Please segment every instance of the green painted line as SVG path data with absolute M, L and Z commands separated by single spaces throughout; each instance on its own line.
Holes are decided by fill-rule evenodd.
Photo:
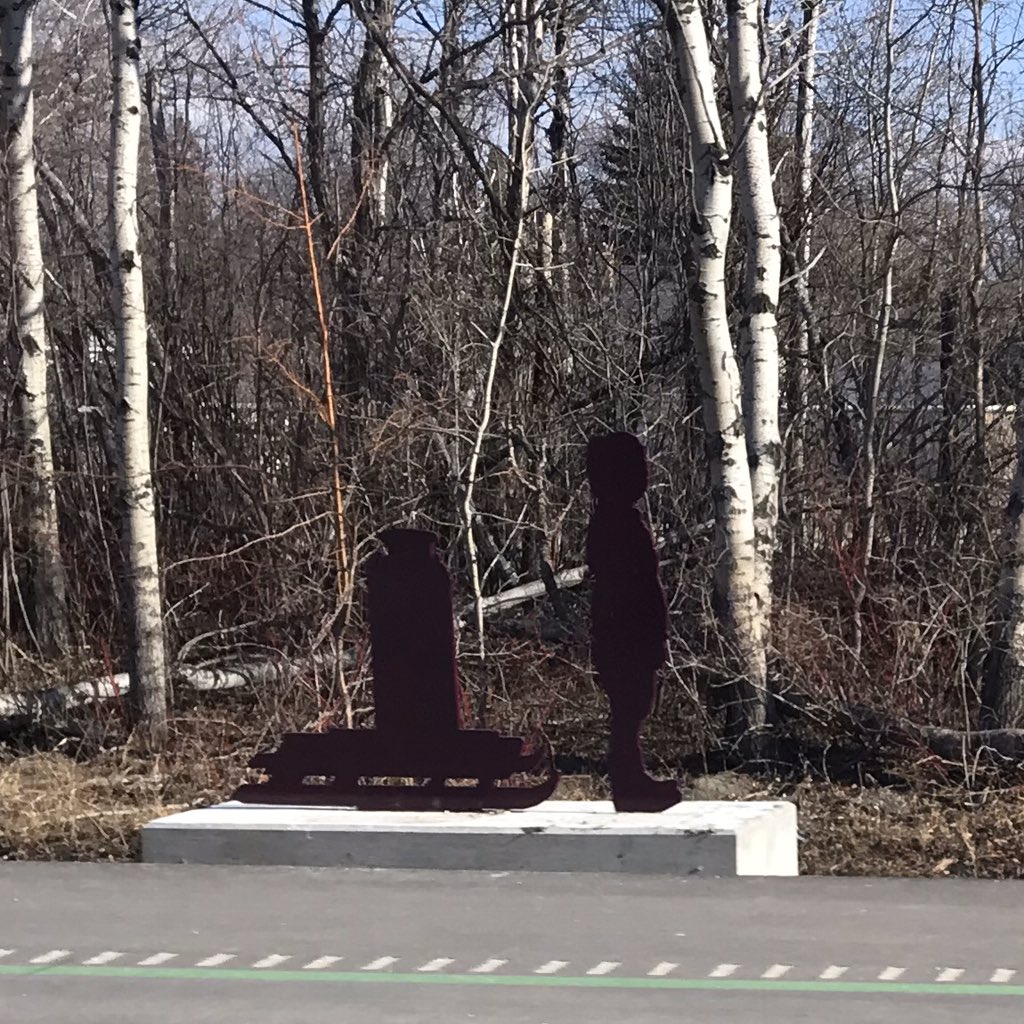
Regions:
M 570 988 L 690 991 L 823 993 L 859 994 L 1024 997 L 1024 985 L 982 984 L 778 980 L 644 977 L 469 974 L 309 971 L 299 970 L 207 968 L 58 965 L 9 965 L 0 965 L 0 976 L 89 977 L 112 979 L 259 981 L 420 985 L 443 985 L 495 987 Z

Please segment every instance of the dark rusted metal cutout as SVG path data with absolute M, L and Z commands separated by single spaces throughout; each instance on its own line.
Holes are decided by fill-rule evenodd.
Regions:
M 678 785 L 672 780 L 656 780 L 646 773 L 640 743 L 641 727 L 655 706 L 658 690 L 658 673 L 667 658 L 668 612 L 659 574 L 657 556 L 651 533 L 635 505 L 647 491 L 648 471 L 645 449 L 637 437 L 621 432 L 591 438 L 587 453 L 587 472 L 595 505 L 587 537 L 587 563 L 592 580 L 591 657 L 600 684 L 609 699 L 610 713 L 608 769 L 616 811 L 660 812 L 681 801 Z
M 242 802 L 353 807 L 371 810 L 438 810 L 461 811 L 531 807 L 552 796 L 559 780 L 549 747 L 528 750 L 523 740 L 493 731 L 462 728 L 462 695 L 456 659 L 451 580 L 435 549 L 436 537 L 428 531 L 394 528 L 381 536 L 386 550 L 371 557 L 367 575 L 371 651 L 374 671 L 375 729 L 332 729 L 322 733 L 285 734 L 275 750 L 258 753 L 249 764 L 267 774 L 268 781 L 242 786 L 232 797 Z M 529 786 L 499 785 L 516 774 L 545 775 L 541 782 Z M 382 784 L 371 780 L 394 779 L 422 780 L 418 783 Z M 474 784 L 447 784 L 453 780 L 473 780 Z

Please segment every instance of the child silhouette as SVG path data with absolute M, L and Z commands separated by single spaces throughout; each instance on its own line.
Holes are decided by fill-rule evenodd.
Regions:
M 659 578 L 657 558 L 651 534 L 634 504 L 644 496 L 648 482 L 646 453 L 639 439 L 628 433 L 619 432 L 591 438 L 587 453 L 587 473 L 595 506 L 587 535 L 587 561 L 592 580 L 591 648 L 592 663 L 610 704 L 610 733 L 608 767 L 615 808 L 619 811 L 662 811 L 681 800 L 677 784 L 671 780 L 657 781 L 645 772 L 640 745 L 640 730 L 654 707 L 657 694 L 657 674 L 667 658 L 667 606 Z

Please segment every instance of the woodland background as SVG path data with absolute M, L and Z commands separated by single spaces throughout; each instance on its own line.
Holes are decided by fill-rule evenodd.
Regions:
M 1024 546 L 1020 475 L 1024 235 L 1023 22 L 1018 4 L 994 0 L 653 4 L 615 0 L 350 0 L 143 0 L 139 4 L 3 0 L 6 55 L 16 8 L 34 16 L 33 153 L 45 301 L 46 409 L 54 459 L 47 483 L 26 413 L 26 332 L 12 166 L 17 88 L 6 67 L 0 300 L 6 323 L 0 395 L 0 689 L 23 690 L 133 674 L 124 720 L 147 725 L 156 747 L 213 736 L 225 751 L 261 741 L 284 725 L 363 724 L 372 710 L 359 568 L 385 527 L 409 524 L 437 531 L 457 590 L 461 663 L 479 720 L 550 734 L 572 768 L 600 773 L 602 703 L 587 671 L 584 448 L 591 432 L 629 428 L 644 437 L 653 465 L 647 505 L 671 602 L 673 639 L 653 748 L 662 766 L 719 767 L 758 758 L 797 775 L 890 781 L 897 747 L 903 774 L 976 781 L 984 763 L 1006 775 L 1024 748 Z M 106 758 L 122 713 L 91 711 L 57 727 L 19 720 L 19 754 L 69 739 Z M 129 323 L 118 218 L 135 216 L 145 301 L 142 334 Z M 250 672 L 248 696 L 194 695 L 187 673 L 215 667 Z M 715 236 L 708 192 L 736 173 L 722 209 L 733 221 Z M 136 201 L 108 188 L 110 169 L 139 175 Z M 700 108 L 719 117 L 721 148 L 703 146 Z M 737 529 L 765 579 L 744 584 Z M 135 542 L 148 506 L 156 529 L 152 557 Z M 114 103 L 134 66 L 141 104 Z M 765 731 L 784 739 L 741 749 L 743 737 Z M 140 354 L 148 379 L 125 399 Z M 129 124 L 133 108 L 140 137 L 135 168 Z M 146 600 L 160 613 L 139 625 Z

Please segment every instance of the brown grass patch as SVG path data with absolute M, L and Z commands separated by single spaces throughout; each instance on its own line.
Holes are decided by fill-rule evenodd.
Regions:
M 283 731 L 310 728 L 317 716 L 296 696 L 281 699 L 236 693 L 197 699 L 178 709 L 168 750 L 155 758 L 141 756 L 126 738 L 117 709 L 83 710 L 74 736 L 65 734 L 36 740 L 37 752 L 0 751 L 0 859 L 125 860 L 136 858 L 141 825 L 155 817 L 224 800 L 245 778 L 250 755 Z M 689 777 L 685 782 L 688 798 L 720 800 L 789 799 L 798 805 L 803 874 L 1024 878 L 1024 776 L 1000 784 L 994 774 L 985 790 L 956 783 L 953 774 L 905 765 L 896 774 L 907 781 L 897 789 L 816 781 L 775 781 L 727 772 Z M 526 701 L 516 692 L 514 707 L 533 706 L 557 749 L 576 751 L 580 759 L 563 778 L 556 795 L 561 799 L 608 799 L 607 782 L 593 767 L 604 753 L 604 708 L 588 686 L 567 684 L 558 689 L 555 702 Z M 668 706 L 647 741 L 653 771 L 667 775 L 686 753 L 696 749 L 693 708 L 682 697 Z M 503 721 L 500 713 L 480 725 L 530 733 L 529 720 Z
M 117 757 L 109 754 L 90 762 L 78 763 L 61 753 L 43 752 L 16 758 L 0 766 L 0 804 L 5 810 L 0 826 L 0 855 L 5 859 L 88 860 L 120 860 L 133 856 L 141 825 L 156 816 L 182 808 L 162 800 L 159 780 L 126 770 Z
M 943 876 L 1024 878 L 1024 790 L 1019 788 L 975 796 L 955 787 L 929 792 L 905 792 L 808 782 L 791 785 L 762 781 L 730 772 L 690 779 L 686 786 L 688 798 L 721 800 L 790 799 L 798 804 L 802 874 L 894 876 Z M 243 755 L 215 767 L 184 756 L 187 745 L 173 758 L 162 758 L 152 767 L 123 748 L 78 761 L 58 751 L 24 755 L 0 763 L 0 804 L 6 809 L 0 825 L 0 857 L 7 859 L 82 860 L 132 860 L 137 856 L 140 826 L 156 817 L 223 799 L 243 773 Z M 607 799 L 607 783 L 601 776 L 565 776 L 557 793 L 559 799 Z
M 954 876 L 984 878 L 1024 878 L 1024 788 L 1018 787 L 977 795 L 959 787 L 917 791 L 878 789 L 805 782 L 791 789 L 789 796 L 797 801 L 801 836 L 801 872 L 813 874 L 889 876 Z

